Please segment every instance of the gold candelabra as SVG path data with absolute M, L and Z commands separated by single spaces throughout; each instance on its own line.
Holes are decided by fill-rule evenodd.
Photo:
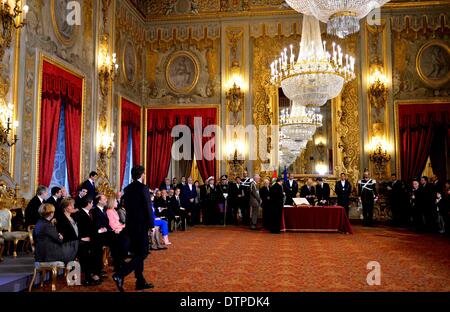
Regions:
M 372 66 L 370 78 L 369 83 L 369 87 L 368 91 L 370 103 L 374 106 L 377 112 L 377 115 L 379 115 L 381 109 L 386 105 L 388 93 L 387 80 L 386 76 L 383 73 L 383 67 L 377 64 Z
M 382 174 L 385 172 L 386 168 L 386 164 L 391 160 L 391 156 L 388 154 L 387 150 L 383 147 L 381 142 L 378 142 L 373 150 L 369 155 L 369 159 L 374 163 L 375 170 L 377 175 L 381 178 Z
M 18 121 L 12 121 L 13 109 L 13 104 L 8 104 L 6 108 L 2 105 L 0 108 L 0 145 L 6 145 L 10 147 L 16 144 L 18 140 L 16 130 L 18 126 Z
M 108 48 L 108 36 L 106 33 L 103 37 L 100 51 L 98 60 L 99 66 L 99 75 L 100 89 L 103 96 L 107 96 L 109 89 L 109 84 L 110 80 L 114 81 L 119 74 L 116 53 L 112 53 L 112 56 L 109 55 Z
M 99 152 L 99 158 L 102 160 L 111 159 L 113 151 L 114 151 L 114 133 L 109 134 L 105 133 L 104 133 L 100 135 Z
M 1 32 L 0 41 L 0 62 L 4 55 L 5 50 L 9 48 L 11 43 L 12 39 L 13 30 L 23 27 L 26 23 L 25 21 L 27 12 L 28 12 L 29 8 L 27 5 L 22 6 L 20 0 L 1 0 L 0 13 L 0 34 Z

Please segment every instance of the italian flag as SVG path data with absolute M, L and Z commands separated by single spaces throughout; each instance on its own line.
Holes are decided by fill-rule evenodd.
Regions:
M 274 169 L 272 177 L 272 184 L 275 183 L 278 177 L 278 171 L 275 169 Z

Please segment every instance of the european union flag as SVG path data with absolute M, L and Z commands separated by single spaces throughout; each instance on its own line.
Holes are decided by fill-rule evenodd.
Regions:
M 287 170 L 286 166 L 284 166 L 283 176 L 285 184 L 286 182 L 287 184 L 288 179 Z

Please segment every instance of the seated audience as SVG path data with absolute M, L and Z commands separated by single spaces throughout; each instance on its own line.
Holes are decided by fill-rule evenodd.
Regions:
M 170 178 L 167 177 L 161 184 L 160 186 L 160 190 L 166 190 L 168 193 L 169 191 L 172 187 L 171 183 Z
M 71 198 L 64 198 L 61 203 L 61 209 L 63 212 L 63 214 L 55 219 L 57 219 L 56 227 L 58 231 L 63 237 L 63 243 L 62 247 L 63 251 L 63 258 L 65 263 L 75 260 L 78 251 L 79 239 L 78 227 L 75 221 L 72 217 L 72 214 L 75 213 L 75 206 L 74 208 L 75 201 Z
M 154 221 L 154 226 L 158 226 L 160 229 L 163 239 L 165 245 L 171 245 L 171 242 L 170 242 L 168 237 L 169 229 L 167 220 L 164 220 L 159 217 L 157 217 L 155 213 L 155 209 L 152 204 L 152 210 Z M 156 249 L 162 249 L 160 248 L 156 247 L 158 248 Z M 152 229 L 155 230 L 155 228 Z
M 107 217 L 109 221 L 109 225 L 112 230 L 112 240 L 111 253 L 115 266 L 115 271 L 124 264 L 125 259 L 128 254 L 128 239 L 125 232 L 125 225 L 120 222 L 119 216 L 116 210 L 117 206 L 117 202 L 115 198 L 108 198 L 107 203 L 105 207 Z
M 174 197 L 169 201 L 169 205 L 170 209 L 173 213 L 175 218 L 175 222 L 177 221 L 176 218 L 178 216 L 181 222 L 182 231 L 184 231 L 185 230 L 186 218 L 187 213 L 185 208 L 182 205 L 182 201 L 180 195 L 181 191 L 177 188 L 175 191 Z
M 33 232 L 33 236 L 35 244 L 35 262 L 48 262 L 63 261 L 64 258 L 62 246 L 63 242 L 63 236 L 59 234 L 52 220 L 54 216 L 55 210 L 54 206 L 45 202 L 39 208 L 39 213 L 41 217 L 37 222 Z

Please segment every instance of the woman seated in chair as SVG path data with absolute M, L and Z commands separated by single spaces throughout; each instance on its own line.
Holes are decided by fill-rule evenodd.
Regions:
M 117 266 L 123 265 L 123 261 L 128 255 L 128 250 L 129 242 L 125 232 L 125 224 L 120 223 L 120 217 L 117 211 L 118 201 L 114 198 L 108 198 L 107 204 L 105 208 L 109 220 L 109 224 L 115 236 L 113 239 L 114 245 L 111 250 L 112 255 L 114 262 L 115 270 Z
M 157 226 L 160 228 L 162 236 L 163 236 L 164 244 L 166 245 L 170 245 L 171 243 L 168 238 L 168 232 L 169 234 L 168 225 L 168 221 L 162 219 L 156 215 L 154 207 L 152 203 L 152 209 L 154 221 L 154 225 L 155 227 Z
M 42 217 L 38 220 L 33 232 L 33 236 L 35 244 L 35 262 L 49 262 L 64 261 L 62 246 L 63 242 L 63 236 L 59 234 L 52 220 L 55 212 L 55 207 L 51 204 L 45 203 L 40 206 L 38 210 L 39 214 Z
M 167 191 L 165 190 L 160 191 L 158 190 L 154 201 L 155 213 L 156 217 L 160 218 L 167 221 L 168 224 L 171 224 L 175 219 L 174 213 L 173 212 L 170 207 L 167 195 L 168 195 Z
M 58 231 L 63 237 L 63 247 L 62 245 L 63 252 L 64 262 L 67 263 L 75 260 L 78 250 L 79 242 L 79 235 L 77 223 L 75 221 L 71 216 L 76 212 L 75 205 L 75 200 L 71 198 L 64 198 L 61 202 L 60 206 L 63 214 L 57 218 L 56 227 Z

